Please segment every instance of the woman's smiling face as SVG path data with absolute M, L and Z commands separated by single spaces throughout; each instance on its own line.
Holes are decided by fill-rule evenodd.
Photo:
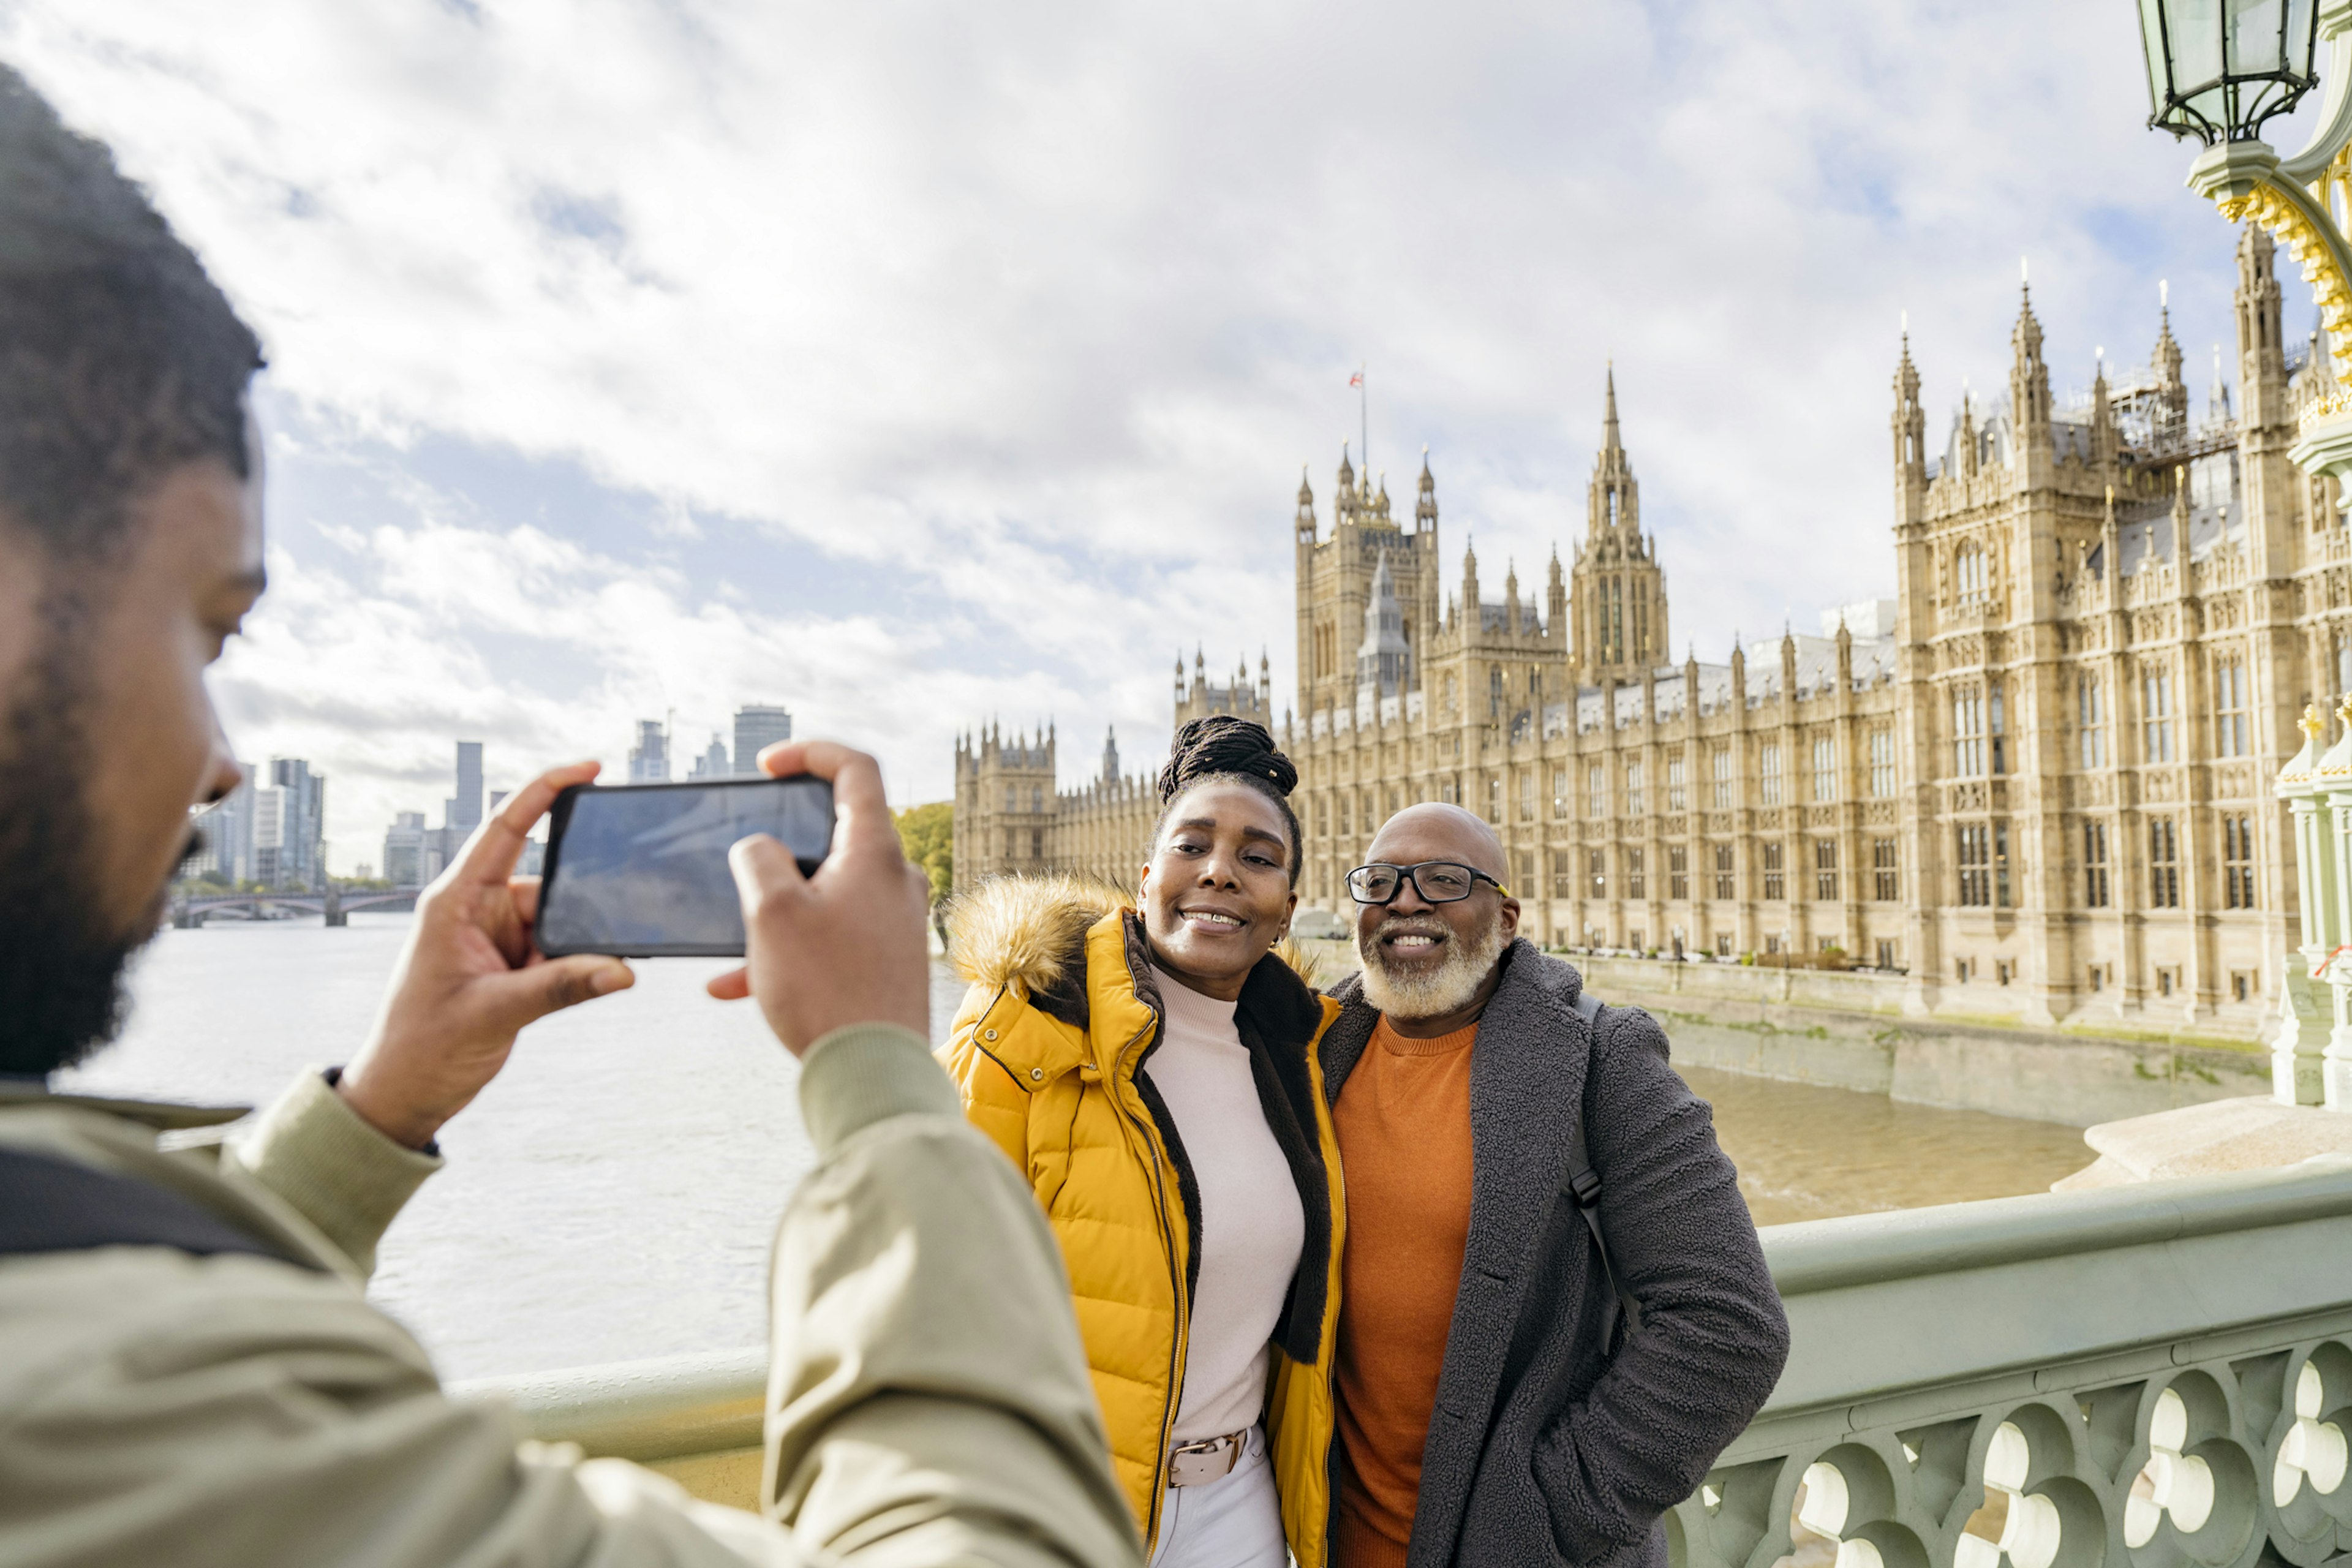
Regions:
M 1249 972 L 1286 931 L 1297 899 L 1288 873 L 1295 847 L 1278 807 L 1257 790 L 1242 784 L 1209 782 L 1190 788 L 1173 801 L 1139 889 L 1145 929 L 1156 964 L 1192 989 L 1221 1000 L 1235 1000 Z

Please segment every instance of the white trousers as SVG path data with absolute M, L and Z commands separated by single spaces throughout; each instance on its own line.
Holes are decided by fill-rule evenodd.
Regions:
M 1289 1560 L 1279 1511 L 1278 1497 L 1262 1425 L 1253 1427 L 1233 1470 L 1213 1481 L 1165 1490 L 1159 1535 L 1150 1560 L 1150 1568 L 1284 1568 Z

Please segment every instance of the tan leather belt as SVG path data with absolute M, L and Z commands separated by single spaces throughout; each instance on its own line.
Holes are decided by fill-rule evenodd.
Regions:
M 1246 1428 L 1237 1432 L 1181 1446 L 1170 1451 L 1167 1487 L 1178 1488 L 1221 1479 L 1232 1472 L 1239 1461 L 1253 1428 Z

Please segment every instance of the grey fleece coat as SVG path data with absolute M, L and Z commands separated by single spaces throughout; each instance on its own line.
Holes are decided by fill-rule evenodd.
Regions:
M 1665 1568 L 1664 1510 L 1689 1495 L 1772 1390 L 1788 1354 L 1789 1327 L 1730 1163 L 1717 1145 L 1709 1110 L 1670 1068 L 1664 1030 L 1643 1010 L 1606 1006 L 1590 1028 L 1578 1013 L 1579 972 L 1520 939 L 1505 951 L 1501 983 L 1480 1020 L 1470 1068 L 1474 1188 L 1466 1252 L 1428 1435 L 1408 1562 L 1412 1568 L 1507 1568 L 1568 1563 L 1582 1568 Z M 1580 1117 L 1601 1189 L 1598 1208 L 1620 1282 L 1641 1304 L 1641 1326 L 1611 1352 L 1601 1339 L 1612 1293 L 1588 1231 L 1564 1194 L 1572 1123 Z M 1378 1020 L 1352 976 L 1333 991 L 1345 1006 L 1319 1047 L 1328 1093 L 1336 1103 Z

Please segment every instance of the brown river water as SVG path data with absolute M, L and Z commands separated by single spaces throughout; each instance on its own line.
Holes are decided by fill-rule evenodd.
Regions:
M 449 1163 L 413 1200 L 386 1237 L 372 1296 L 425 1342 L 447 1375 L 460 1378 L 757 1344 L 763 1332 L 762 1277 L 775 1215 L 811 1160 L 793 1094 L 794 1068 L 747 1006 L 713 1004 L 698 989 L 721 963 L 684 960 L 642 964 L 636 988 L 531 1026 L 505 1072 L 442 1136 Z M 305 1066 L 344 1061 L 365 1034 L 409 917 L 355 915 L 349 930 L 327 931 L 312 920 L 164 932 L 133 974 L 134 1012 L 123 1040 L 75 1075 L 90 1089 L 214 1102 L 266 1100 Z M 1759 1225 L 2039 1191 L 2091 1159 L 2076 1130 L 1978 1113 L 1895 1104 L 1880 1097 L 1692 1068 L 1684 1076 L 1714 1106 L 1719 1135 Z M 944 1032 L 962 989 L 941 965 L 933 977 L 935 1031 Z

